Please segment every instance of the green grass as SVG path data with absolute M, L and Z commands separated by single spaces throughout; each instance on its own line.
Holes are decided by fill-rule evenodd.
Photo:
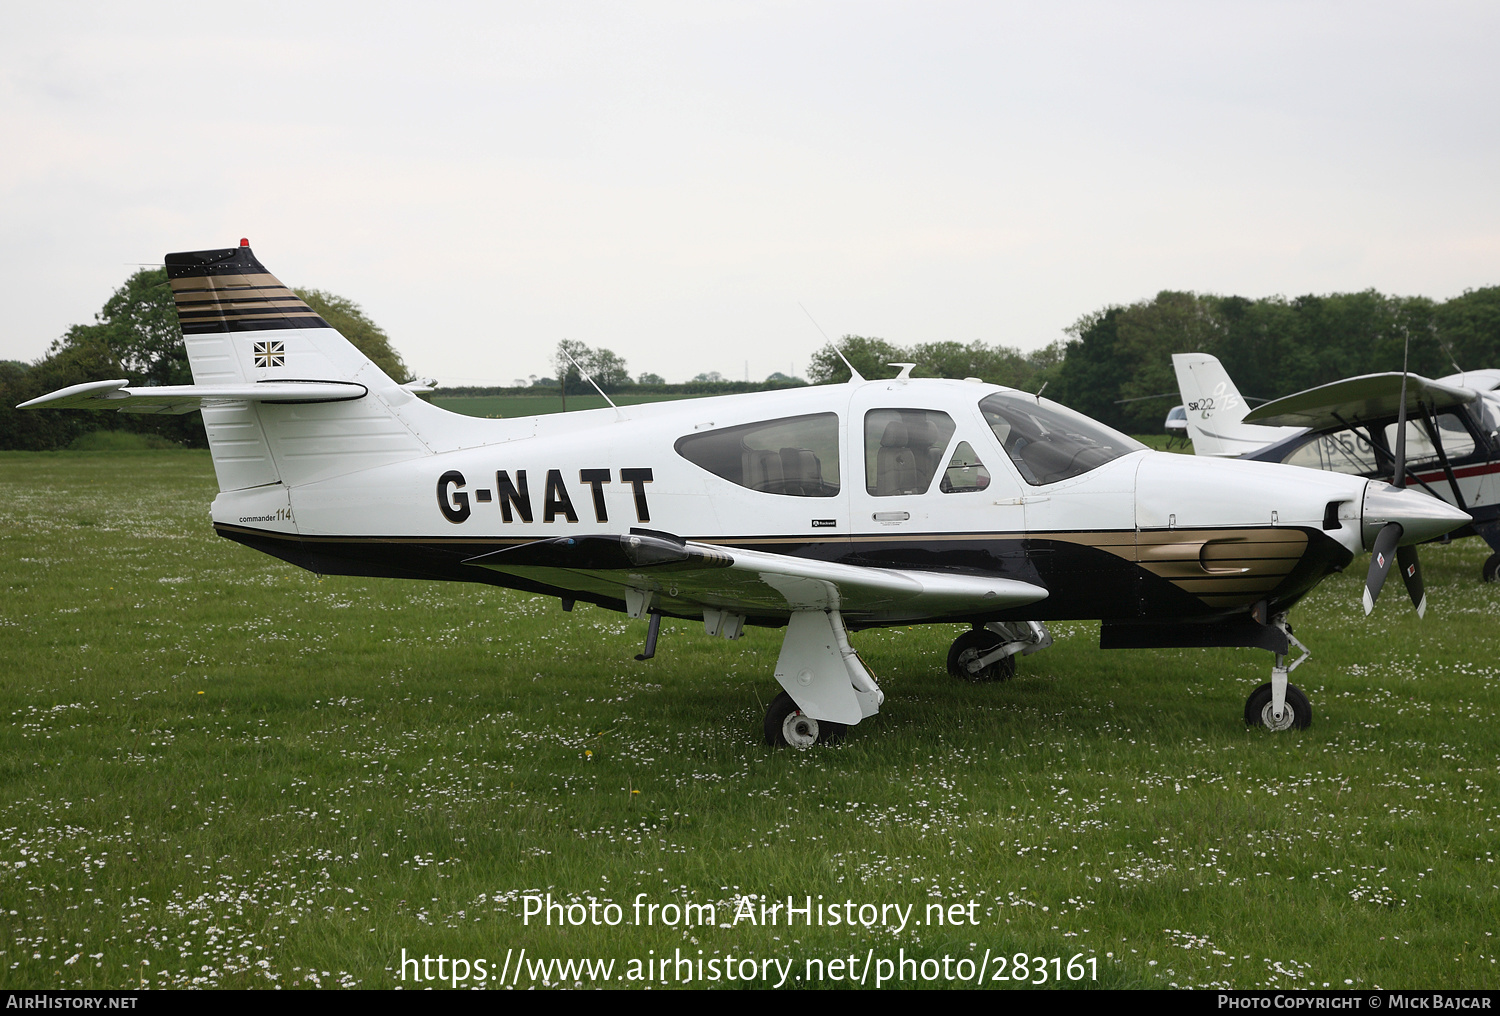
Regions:
M 783 959 L 800 975 L 807 959 L 973 959 L 1002 955 L 1095 959 L 1100 986 L 1497 987 L 1496 837 L 1500 588 L 1476 581 L 1485 547 L 1473 540 L 1422 550 L 1432 606 L 1422 623 L 1393 589 L 1367 621 L 1358 604 L 1362 562 L 1322 586 L 1293 619 L 1315 656 L 1293 675 L 1313 700 L 1313 729 L 1285 736 L 1245 729 L 1243 698 L 1269 675 L 1269 655 L 1252 651 L 1098 651 L 1094 623 L 1057 624 L 1055 647 L 1024 660 L 1014 682 L 966 686 L 942 672 L 951 626 L 858 633 L 853 640 L 888 692 L 885 708 L 833 749 L 771 751 L 759 739 L 780 633 L 753 629 L 739 644 L 706 638 L 700 625 L 666 623 L 657 660 L 634 662 L 646 626 L 618 615 L 482 586 L 318 577 L 213 536 L 206 513 L 215 485 L 204 452 L 0 454 L 0 983 L 7 987 L 399 985 L 401 953 L 481 960 L 613 957 L 619 978 L 631 958 Z M 790 895 L 877 904 L 973 904 L 979 927 L 761 927 L 731 923 L 739 899 Z M 719 927 L 549 927 L 522 923 L 522 896 L 534 890 L 564 901 L 670 902 L 717 903 Z
M 1192 443 L 1179 439 L 1174 439 L 1163 433 L 1143 435 L 1139 434 L 1131 435 L 1137 441 L 1155 450 L 1188 454 L 1192 454 Z
M 73 451 L 98 452 L 128 452 L 173 449 L 180 447 L 177 443 L 157 434 L 141 434 L 125 431 L 98 430 L 81 435 L 69 444 L 68 450 Z

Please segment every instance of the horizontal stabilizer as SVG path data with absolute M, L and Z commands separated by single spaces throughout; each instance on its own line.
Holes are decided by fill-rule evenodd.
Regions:
M 200 408 L 204 401 L 236 401 L 292 404 L 352 401 L 366 396 L 367 387 L 359 383 L 330 381 L 286 381 L 200 385 L 130 387 L 127 379 L 83 383 L 68 387 L 21 404 L 18 408 L 82 409 L 113 409 L 123 412 L 180 415 Z

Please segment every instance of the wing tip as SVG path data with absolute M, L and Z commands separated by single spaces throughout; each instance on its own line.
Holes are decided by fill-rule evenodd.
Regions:
M 89 382 L 73 385 L 57 390 L 19 404 L 16 408 L 77 408 L 79 403 L 107 399 L 109 395 L 129 385 L 129 379 L 113 379 L 109 380 Z

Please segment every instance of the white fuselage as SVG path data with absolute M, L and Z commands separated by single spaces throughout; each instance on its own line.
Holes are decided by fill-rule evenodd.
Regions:
M 315 479 L 222 492 L 213 504 L 213 519 L 226 535 L 277 534 L 310 550 L 373 561 L 396 547 L 461 548 L 464 554 L 554 537 L 617 534 L 639 527 L 691 539 L 857 563 L 975 571 L 1013 567 L 1015 575 L 1041 576 L 1051 584 L 1098 594 L 1050 597 L 1045 616 L 1133 616 L 1147 607 L 1118 600 L 1121 575 L 1090 584 L 1090 568 L 1137 565 L 1183 589 L 1214 586 L 1208 612 L 1243 608 L 1277 584 L 1290 568 L 1264 575 L 1260 563 L 1203 565 L 1206 544 L 1279 542 L 1278 530 L 1329 538 L 1348 556 L 1360 550 L 1361 479 L 1267 464 L 1210 460 L 1138 449 L 1055 483 L 1030 483 L 978 407 L 983 398 L 1006 389 L 966 381 L 906 380 L 859 383 L 625 407 L 515 420 L 483 420 L 456 416 L 416 400 L 399 405 L 397 415 L 427 447 L 424 454 L 341 473 L 334 462 L 312 464 Z M 757 490 L 704 469 L 676 450 L 682 440 L 772 420 L 819 416 L 835 417 L 830 445 L 816 449 L 824 497 Z M 964 481 L 947 491 L 938 474 L 919 491 L 880 491 L 873 475 L 878 459 L 867 421 L 901 413 L 945 414 L 954 429 L 930 454 Z M 348 407 L 314 405 L 258 407 L 272 455 L 281 460 L 335 426 Z M 1333 530 L 1323 528 L 1330 501 L 1345 524 Z M 1216 537 L 1209 530 L 1243 531 Z

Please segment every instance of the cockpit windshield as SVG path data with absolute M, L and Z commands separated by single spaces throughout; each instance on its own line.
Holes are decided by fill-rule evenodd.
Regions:
M 979 405 L 989 425 L 1027 483 L 1034 485 L 1043 485 L 1083 474 L 1119 457 L 1146 448 L 1142 444 L 1091 419 L 1055 403 L 1017 392 L 998 392 L 983 399 Z

